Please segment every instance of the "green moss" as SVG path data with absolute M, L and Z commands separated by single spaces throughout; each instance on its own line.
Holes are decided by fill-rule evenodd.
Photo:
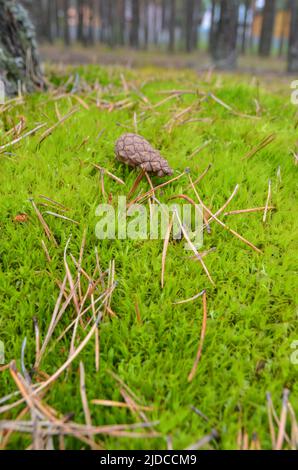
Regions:
M 80 86 L 87 90 L 78 94 L 90 105 L 89 111 L 83 108 L 37 147 L 38 137 L 32 137 L 11 148 L 12 155 L 1 155 L 0 192 L 1 196 L 0 293 L 1 298 L 0 337 L 5 343 L 7 361 L 20 358 L 21 342 L 27 337 L 26 364 L 29 370 L 33 363 L 35 350 L 32 317 L 36 316 L 43 336 L 49 323 L 58 292 L 55 280 L 63 277 L 63 247 L 72 232 L 71 251 L 77 258 L 84 228 L 88 229 L 83 268 L 92 273 L 95 266 L 94 248 L 98 248 L 103 269 L 107 268 L 110 259 L 115 258 L 118 286 L 111 304 L 118 317 L 101 324 L 101 362 L 99 374 L 94 370 L 94 343 L 90 343 L 80 356 L 85 365 L 88 397 L 121 400 L 119 389 L 106 370 L 117 372 L 145 403 L 155 406 L 147 417 L 160 420 L 158 428 L 163 437 L 155 440 L 103 438 L 106 447 L 132 449 L 165 448 L 165 437 L 171 434 L 175 449 L 184 448 L 215 427 L 222 437 L 214 446 L 223 449 L 235 448 L 241 409 L 242 423 L 251 437 L 256 430 L 265 449 L 270 447 L 265 394 L 269 390 L 278 409 L 283 387 L 290 387 L 294 407 L 297 413 L 297 366 L 290 362 L 292 340 L 297 340 L 297 218 L 296 207 L 297 171 L 291 154 L 297 139 L 294 117 L 297 110 L 290 104 L 290 97 L 252 86 L 249 79 L 232 76 L 214 76 L 211 83 L 189 71 L 174 72 L 148 69 L 135 72 L 114 68 L 90 67 L 80 71 Z M 266 224 L 262 224 L 262 213 L 235 215 L 223 220 L 262 250 L 264 255 L 259 255 L 213 223 L 211 236 L 205 235 L 204 249 L 217 248 L 204 259 L 216 283 L 213 289 L 198 263 L 190 260 L 181 243 L 171 243 L 168 251 L 164 290 L 160 288 L 162 241 L 98 241 L 94 235 L 96 206 L 103 201 L 97 172 L 90 166 L 91 162 L 98 163 L 126 181 L 126 194 L 137 175 L 114 160 L 114 142 L 123 131 L 119 123 L 132 131 L 134 111 L 138 117 L 139 132 L 152 142 L 179 172 L 189 166 L 194 179 L 212 162 L 212 167 L 198 187 L 201 196 L 214 212 L 223 205 L 237 183 L 241 189 L 228 208 L 233 209 L 263 206 L 267 198 L 268 180 L 272 180 L 272 202 L 277 210 L 269 215 Z M 202 121 L 175 126 L 171 135 L 163 128 L 172 116 L 199 99 L 193 94 L 166 103 L 155 110 L 145 109 L 139 90 L 155 105 L 165 96 L 158 92 L 173 89 L 190 89 L 211 92 L 238 111 L 250 115 L 255 115 L 255 98 L 263 109 L 258 120 L 232 114 L 209 97 L 191 117 L 212 119 L 212 124 Z M 68 216 L 80 222 L 78 227 L 61 220 L 44 216 L 61 245 L 56 250 L 48 244 L 52 262 L 47 264 L 40 242 L 44 235 L 28 201 L 30 197 L 37 199 L 41 193 L 70 207 Z M 73 412 L 76 422 L 84 422 L 79 390 L 78 361 L 75 361 L 67 375 L 61 377 L 48 393 L 46 401 L 64 414 Z M 28 128 L 34 128 L 37 122 L 47 121 L 49 126 L 56 122 L 55 103 L 49 94 L 27 97 L 25 105 L 14 108 L 9 117 L 16 123 L 19 115 L 26 115 Z M 194 361 L 201 328 L 202 310 L 201 301 L 173 307 L 173 301 L 190 297 L 207 288 L 208 310 L 207 330 L 202 357 L 194 380 L 190 385 L 186 379 Z M 112 111 L 96 107 L 96 93 L 87 89 L 85 82 L 102 85 L 101 98 L 115 102 L 125 98 L 121 83 L 122 72 L 130 86 L 129 98 L 135 103 L 131 109 Z M 50 375 L 67 357 L 71 335 L 58 344 L 52 339 L 41 368 Z M 103 408 L 90 405 L 94 424 L 135 422 L 128 410 Z M 185 193 L 194 197 L 186 179 L 180 179 L 157 196 L 164 203 L 174 194 Z M 242 160 L 243 155 L 271 133 L 276 133 L 276 141 L 248 160 Z M 15 389 L 8 371 L 0 374 L 1 396 Z M 124 192 L 118 184 L 106 177 L 104 190 L 115 198 Z M 59 325 L 54 337 L 58 337 L 75 313 L 70 308 Z M 13 224 L 14 215 L 26 211 L 31 217 L 27 224 Z M 29 440 L 19 436 L 11 438 L 11 448 L 25 448 Z M 211 140 L 210 145 L 190 161 L 189 154 L 207 140 Z M 57 102 L 61 115 L 70 109 L 69 97 Z M 208 424 L 190 410 L 192 404 L 209 417 Z M 137 324 L 134 304 L 137 298 L 143 323 Z M 69 448 L 81 448 L 81 444 L 70 438 L 66 442 Z M 55 81 L 61 85 L 67 78 L 56 75 Z M 106 129 L 98 140 L 99 132 Z

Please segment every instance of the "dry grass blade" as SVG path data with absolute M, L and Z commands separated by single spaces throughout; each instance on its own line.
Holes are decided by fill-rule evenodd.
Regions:
M 45 240 L 41 240 L 41 244 L 44 251 L 46 257 L 49 263 L 50 262 L 52 261 L 52 260 L 49 254 L 48 250 L 44 241 Z
M 176 177 L 172 178 L 172 179 L 161 184 L 153 188 L 149 191 L 139 196 L 134 200 L 129 203 L 129 207 L 130 206 L 135 203 L 139 202 L 144 199 L 144 200 L 149 197 L 150 197 L 155 194 L 156 191 L 170 184 L 175 181 L 179 180 L 180 178 L 186 174 L 186 172 L 184 172 L 182 173 Z
M 198 200 L 201 205 L 214 220 L 225 229 L 231 233 L 240 240 L 251 248 L 258 253 L 262 254 L 262 251 L 254 245 L 249 241 L 232 229 L 225 224 L 214 215 L 205 205 L 202 201 L 198 194 L 198 193 L 192 181 L 190 175 L 189 177 L 190 181 L 194 191 Z
M 217 97 L 212 93 L 209 93 L 209 95 L 215 102 L 219 104 L 226 109 L 232 112 L 233 112 L 233 108 Z
M 90 411 L 87 397 L 85 379 L 85 372 L 84 365 L 82 361 L 80 361 L 80 391 L 82 403 L 85 419 L 86 425 L 91 426 L 92 426 L 92 423 Z
M 125 383 L 117 374 L 110 370 L 107 370 L 107 371 L 120 385 L 122 387 L 128 392 L 131 397 L 133 397 L 136 402 L 140 403 L 141 401 L 137 396 Z
M 57 206 L 62 209 L 66 211 L 70 210 L 62 204 L 48 197 L 43 195 L 39 195 L 39 197 L 49 202 L 55 206 Z
M 129 200 L 135 192 L 137 189 L 141 181 L 145 175 L 145 171 L 143 170 L 141 170 L 135 180 L 127 196 L 127 200 Z
M 38 367 L 41 361 L 43 355 L 46 349 L 47 345 L 50 340 L 51 337 L 54 330 L 56 320 L 64 293 L 67 280 L 67 276 L 65 276 L 63 282 L 61 286 L 59 295 L 57 299 L 56 303 L 52 316 L 50 324 L 43 343 L 38 355 L 37 355 L 34 367 Z
M 188 158 L 191 159 L 195 156 L 197 155 L 211 143 L 211 140 L 208 140 L 199 147 L 195 149 L 192 153 Z
M 226 202 L 214 215 L 214 217 L 218 217 L 226 208 L 230 203 L 237 193 L 239 189 L 239 185 L 237 184 L 233 192 Z M 208 222 L 212 221 L 212 217 L 210 217 L 208 221 Z
M 263 219 L 263 223 L 265 223 L 267 218 L 269 204 L 271 200 L 271 192 L 272 194 L 271 185 L 271 180 L 269 180 L 268 185 L 268 193 L 265 207 L 264 212 Z
M 78 107 L 74 107 L 70 112 L 65 115 L 52 126 L 45 131 L 42 135 L 39 141 L 39 145 L 41 145 L 42 142 L 53 133 L 53 131 L 78 111 L 79 109 Z
M 281 450 L 282 448 L 285 436 L 285 432 L 287 416 L 288 406 L 288 402 L 289 390 L 285 389 L 283 393 L 282 408 L 281 412 L 279 428 L 275 447 L 275 450 Z
M 177 210 L 174 211 L 175 214 L 182 231 L 184 236 L 190 247 L 194 253 L 196 257 L 200 262 L 209 280 L 214 287 L 215 285 L 215 284 L 202 258 L 194 245 L 191 241 L 186 230 L 185 229 L 182 223 L 178 214 Z
M 139 305 L 137 299 L 135 302 L 135 309 L 137 321 L 140 324 L 144 323 L 142 321 L 142 319 L 141 317 Z
M 89 341 L 92 337 L 97 327 L 97 326 L 101 319 L 101 315 L 100 314 L 96 321 L 93 325 L 89 332 L 84 339 L 74 351 L 72 354 L 53 375 L 49 377 L 49 379 L 42 383 L 34 392 L 34 394 L 38 394 L 39 393 L 55 381 L 70 365 L 85 347 L 88 343 Z
M 95 405 L 108 407 L 127 408 L 129 408 L 129 405 L 127 403 L 109 400 L 98 399 L 94 399 L 90 401 L 92 402 L 91 403 Z M 135 405 L 135 406 L 137 410 L 146 411 L 151 411 L 155 408 L 147 406 L 143 406 L 136 404 Z
M 45 221 L 41 213 L 37 207 L 33 199 L 30 199 L 30 201 L 37 216 L 45 232 L 45 233 L 49 240 L 53 242 L 56 247 L 58 247 L 57 241 L 56 240 L 49 227 Z
M 192 451 L 201 449 L 201 448 L 209 443 L 213 440 L 218 438 L 218 433 L 216 430 L 212 430 L 211 433 L 205 436 L 195 443 L 185 449 L 188 451 Z
M 36 317 L 34 317 L 33 320 L 35 335 L 35 346 L 36 344 L 35 351 L 35 363 L 36 363 L 40 355 L 40 334 L 39 330 L 38 321 Z
M 179 301 L 174 302 L 173 305 L 176 305 L 188 303 L 193 301 L 202 296 L 205 292 L 205 290 L 204 290 L 200 292 L 194 296 L 185 300 Z
M 274 449 L 276 445 L 276 437 L 274 425 L 273 420 L 272 413 L 271 396 L 269 392 L 268 391 L 266 395 L 267 403 L 267 408 L 269 427 L 272 445 L 272 449 Z
M 166 257 L 169 243 L 170 235 L 172 230 L 174 219 L 174 215 L 173 215 L 168 225 L 164 240 L 163 250 L 162 255 L 162 260 L 161 279 L 161 286 L 163 289 L 164 285 L 164 277 L 165 273 Z
M 245 155 L 242 159 L 243 160 L 251 158 L 253 156 L 261 150 L 267 146 L 275 140 L 276 136 L 275 134 L 271 134 L 265 138 L 255 147 Z
M 52 216 L 58 218 L 68 221 L 76 225 L 79 225 L 79 222 L 76 221 L 60 214 L 52 212 L 53 211 L 45 211 L 44 213 Z
M 7 148 L 12 146 L 18 143 L 22 140 L 37 132 L 40 129 L 44 127 L 45 127 L 46 124 L 44 123 L 42 124 L 40 124 L 35 128 L 21 136 L 8 143 L 4 145 L 0 146 L 0 152 L 6 149 Z
M 125 185 L 125 182 L 123 180 L 116 176 L 112 173 L 104 168 L 96 164 L 92 163 L 91 163 L 93 167 L 97 168 L 99 171 L 103 172 L 107 175 L 112 179 L 119 183 L 119 184 L 124 185 Z
M 194 182 L 195 185 L 199 183 L 205 176 L 208 172 L 212 166 L 212 163 L 209 163 L 209 164 L 203 172 Z M 191 188 L 191 185 L 189 185 L 188 188 Z
M 242 214 L 249 213 L 262 212 L 266 209 L 265 205 L 264 207 L 260 207 L 243 209 L 226 212 L 222 215 L 226 216 Z M 268 205 L 267 210 L 274 210 L 277 209 L 273 206 L 269 206 Z
M 188 381 L 191 382 L 195 376 L 199 361 L 200 361 L 201 356 L 205 337 L 206 332 L 207 320 L 207 298 L 206 291 L 204 291 L 203 296 L 203 320 L 202 324 L 201 335 L 197 353 L 193 367 L 188 377 Z

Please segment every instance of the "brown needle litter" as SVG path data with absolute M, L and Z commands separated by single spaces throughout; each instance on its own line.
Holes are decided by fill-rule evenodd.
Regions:
M 275 134 L 271 134 L 265 138 L 255 147 L 245 155 L 242 159 L 243 160 L 251 158 L 253 156 L 261 150 L 267 146 L 275 140 L 276 136 Z
M 39 125 L 30 131 L 19 137 L 4 145 L 0 146 L 0 152 L 11 146 L 12 146 L 18 143 L 22 140 L 26 138 L 35 133 L 46 125 L 44 122 L 43 124 L 39 124 Z
M 125 185 L 125 182 L 121 179 L 106 169 L 94 163 L 91 163 L 92 165 L 93 166 L 117 182 L 122 185 Z
M 205 263 L 197 250 L 194 245 L 191 241 L 186 230 L 183 225 L 176 209 L 174 212 L 180 226 L 183 234 L 190 247 L 194 253 L 196 257 L 200 262 L 209 280 L 214 287 L 215 285 L 215 284 L 205 264 Z
M 198 200 L 201 205 L 214 220 L 225 229 L 231 233 L 236 237 L 242 241 L 244 243 L 249 246 L 255 251 L 258 253 L 262 254 L 262 251 L 250 242 L 235 231 L 229 227 L 216 217 L 205 205 L 200 198 L 198 193 L 194 185 L 190 176 L 189 174 L 189 178 L 194 191 Z
M 30 201 L 37 216 L 45 232 L 45 233 L 49 240 L 53 242 L 56 247 L 58 247 L 58 244 L 56 240 L 49 227 L 45 221 L 41 213 L 37 207 L 33 199 L 30 199 Z

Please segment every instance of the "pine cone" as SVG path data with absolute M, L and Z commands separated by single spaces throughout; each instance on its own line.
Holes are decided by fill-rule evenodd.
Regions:
M 167 161 L 161 157 L 160 153 L 151 146 L 147 140 L 140 136 L 132 133 L 128 133 L 123 135 L 117 140 L 115 148 L 116 158 L 120 161 L 125 163 L 132 167 L 140 168 L 149 173 L 154 174 L 160 177 L 173 174 L 173 170 L 169 166 Z

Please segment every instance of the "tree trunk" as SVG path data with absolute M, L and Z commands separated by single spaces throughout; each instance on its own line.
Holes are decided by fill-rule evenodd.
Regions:
M 291 21 L 290 30 L 289 46 L 288 55 L 288 71 L 291 73 L 298 73 L 298 0 L 290 0 Z
M 272 40 L 274 27 L 275 16 L 276 0 L 266 0 L 263 12 L 263 21 L 262 25 L 260 41 L 259 46 L 259 54 L 264 57 L 269 56 L 271 51 Z
M 214 27 L 214 31 L 211 50 L 213 60 L 218 69 L 233 69 L 236 67 L 237 59 L 237 52 L 236 48 L 237 42 L 238 14 L 239 3 L 238 0 L 220 0 L 220 15 L 218 23 Z
M 246 0 L 245 3 L 245 10 L 244 17 L 242 34 L 241 49 L 242 54 L 245 54 L 246 50 L 247 29 L 247 25 L 248 13 L 250 7 L 251 1 L 252 0 Z
M 139 0 L 132 0 L 132 22 L 130 34 L 130 46 L 138 48 L 139 44 L 139 29 L 140 17 Z
M 21 5 L 11 0 L 0 0 L 0 80 L 4 85 L 6 94 L 10 96 L 17 93 L 20 84 L 29 92 L 37 88 L 42 89 L 44 84 L 39 61 L 35 36 L 35 31 L 26 11 Z
M 126 20 L 125 16 L 126 8 L 126 4 L 125 0 L 119 0 L 119 6 L 118 4 L 119 12 L 119 41 L 120 45 L 124 46 L 125 44 L 125 32 Z
M 211 20 L 209 36 L 209 51 L 211 54 L 214 46 L 214 42 L 215 24 L 215 16 L 216 4 L 216 0 L 212 0 L 211 7 Z
M 53 10 L 54 5 L 52 0 L 47 0 L 47 38 L 50 43 L 53 43 L 54 37 L 53 25 L 54 23 L 54 8 Z
M 174 52 L 175 46 L 175 37 L 176 17 L 176 0 L 170 0 L 170 10 L 169 29 L 169 50 L 170 52 Z
M 78 41 L 84 43 L 84 1 L 82 0 L 77 0 L 77 10 L 78 20 L 77 33 L 77 37 Z
M 194 21 L 194 0 L 186 0 L 185 10 L 186 12 L 185 36 L 186 44 L 186 51 L 190 53 L 193 49 L 193 44 L 194 26 L 195 28 Z
M 144 0 L 143 3 L 143 9 L 144 27 L 144 48 L 146 49 L 148 48 L 149 36 L 149 24 L 148 20 L 149 10 L 149 0 Z
M 69 24 L 68 12 L 69 8 L 69 0 L 63 0 L 63 4 L 64 24 L 64 42 L 66 46 L 70 45 L 70 41 Z

